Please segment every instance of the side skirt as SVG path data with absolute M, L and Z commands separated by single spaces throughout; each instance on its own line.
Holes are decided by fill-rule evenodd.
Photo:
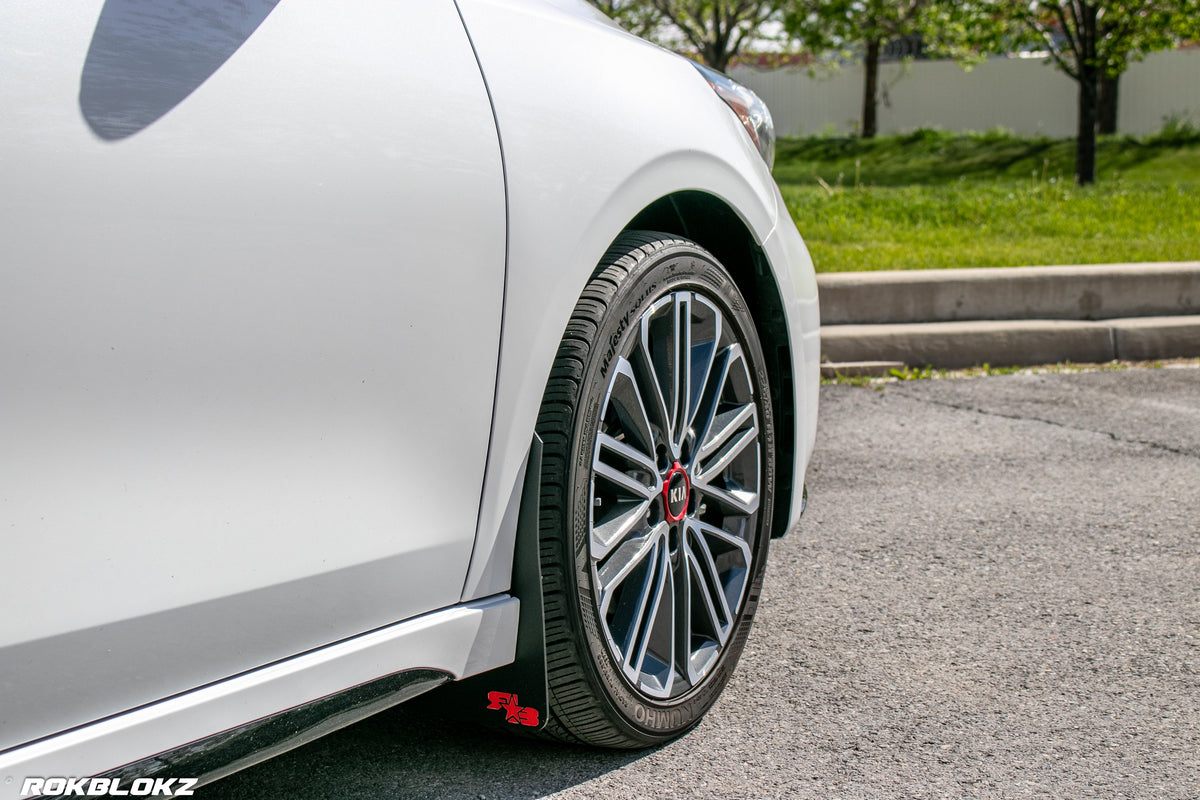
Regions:
M 418 617 L 260 668 L 244 674 L 0 753 L 0 800 L 17 798 L 25 777 L 147 776 L 139 770 L 184 769 L 184 759 L 213 754 L 192 769 L 213 769 L 209 781 L 282 752 L 453 679 L 466 677 L 510 663 L 514 659 L 520 605 L 515 597 L 500 595 Z M 234 760 L 226 769 L 214 767 L 219 759 Z M 282 737 L 287 730 L 296 731 L 298 718 L 301 730 L 294 736 Z
M 434 670 L 417 669 L 403 672 L 257 720 L 219 734 L 114 770 L 99 777 L 118 778 L 127 787 L 139 778 L 184 776 L 198 778 L 197 786 L 201 786 L 286 752 L 419 695 L 452 679 L 450 674 Z

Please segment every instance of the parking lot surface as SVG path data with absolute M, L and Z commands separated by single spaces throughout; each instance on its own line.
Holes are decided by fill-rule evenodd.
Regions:
M 877 387 L 823 386 L 819 439 L 809 477 L 810 509 L 798 529 L 774 544 L 756 626 L 734 679 L 711 714 L 690 735 L 657 750 L 615 753 L 557 746 L 494 734 L 444 717 L 435 697 L 397 708 L 196 792 L 202 800 L 338 798 L 931 798 L 939 797 L 1200 798 L 1200 369 L 1194 367 L 903 382 Z

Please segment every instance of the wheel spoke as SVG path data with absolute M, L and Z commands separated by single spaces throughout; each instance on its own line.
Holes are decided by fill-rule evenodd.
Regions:
M 639 481 L 625 472 L 598 459 L 593 466 L 594 471 L 597 476 L 605 479 L 618 488 L 630 494 L 648 501 L 655 496 L 656 492 L 654 484 L 647 485 Z
M 708 548 L 696 536 L 688 545 L 687 560 L 692 579 L 689 583 L 689 596 L 698 595 L 701 601 L 699 607 L 705 614 L 718 643 L 723 644 L 727 637 L 730 623 L 730 613 L 725 595 L 720 589 L 720 578 Z
M 674 393 L 672 409 L 672 419 L 671 438 L 676 454 L 689 425 L 690 393 L 691 385 L 691 295 L 687 293 L 679 293 L 675 296 L 674 315 L 674 361 L 675 367 L 673 379 Z
M 600 524 L 593 524 L 591 535 L 591 553 L 593 558 L 601 560 L 607 557 L 614 547 L 623 542 L 630 534 L 643 529 L 648 516 L 650 501 L 620 505 L 617 513 L 611 514 Z
M 727 511 L 739 515 L 747 516 L 757 511 L 759 478 L 758 467 L 760 430 L 758 425 L 757 408 L 751 395 L 749 373 L 741 346 L 735 343 L 726 348 L 718 358 L 705 395 L 705 415 L 693 464 L 692 486 L 707 497 L 716 501 Z
M 748 516 L 756 512 L 759 504 L 759 497 L 757 492 L 738 487 L 722 488 L 697 480 L 693 480 L 692 487 L 708 498 L 714 500 L 737 515 Z
M 709 440 L 703 443 L 697 454 L 697 466 L 695 472 L 698 478 L 723 472 L 748 446 L 757 442 L 759 433 L 755 406 L 751 403 L 721 414 L 714 419 Z
M 669 696 L 673 686 L 675 651 L 675 626 L 676 622 L 675 597 L 670 557 L 664 542 L 658 552 L 656 575 L 652 592 L 653 599 L 648 609 L 644 634 L 639 645 L 631 652 L 633 669 L 642 690 L 648 694 L 663 697 Z
M 606 450 L 622 458 L 631 464 L 636 466 L 649 473 L 657 475 L 658 468 L 654 458 L 650 455 L 605 433 L 600 433 L 597 438 L 598 448 L 597 461 L 603 458 Z M 659 485 L 650 487 L 655 491 L 659 490 L 662 478 L 658 477 Z
M 699 521 L 694 521 L 693 524 L 697 533 L 707 537 L 716 539 L 723 545 L 740 552 L 742 565 L 748 569 L 752 556 L 750 544 L 743 537 L 725 530 L 714 525 Z
M 731 380 L 740 373 L 748 378 L 743 355 L 740 346 L 735 343 L 714 354 L 713 365 L 709 372 L 705 388 L 697 410 L 696 429 L 698 440 L 701 446 L 711 438 L 713 426 L 717 424 L 717 417 L 722 408 L 722 398 L 729 393 Z M 740 402 L 751 400 L 747 397 Z
M 691 345 L 689 362 L 690 366 L 689 401 L 687 417 L 684 426 L 685 430 L 695 426 L 696 419 L 702 408 L 713 367 L 717 360 L 719 345 L 723 331 L 722 317 L 715 307 L 697 295 L 693 295 L 694 306 L 705 312 L 707 317 L 699 327 L 694 322 L 695 311 L 689 321 L 690 337 Z M 712 330 L 704 330 L 710 326 Z
M 626 539 L 604 563 L 598 572 L 602 612 L 607 611 L 614 590 L 623 583 L 636 568 L 644 563 L 648 557 L 652 557 L 653 549 L 662 543 L 665 533 L 665 524 L 661 524 L 653 530 L 646 532 L 642 536 Z
M 660 530 L 647 534 L 639 540 L 626 540 L 598 572 L 599 584 L 599 607 L 602 620 L 606 620 L 606 632 L 626 671 L 633 670 L 643 648 L 638 645 L 644 641 L 648 618 L 652 615 L 659 589 L 662 554 L 665 550 L 664 533 Z M 617 608 L 613 607 L 614 598 L 619 597 Z
M 710 632 L 723 631 L 717 618 L 718 612 L 714 609 L 710 593 L 702 587 L 703 569 L 695 556 L 689 551 L 684 558 L 686 569 L 685 593 L 687 598 L 688 613 L 680 619 L 680 639 L 687 643 L 687 649 L 683 651 L 678 669 L 693 685 L 701 680 L 708 667 L 709 655 L 715 655 L 725 643 L 728 634 L 713 637 Z
M 605 403 L 604 414 L 605 419 L 615 418 L 614 422 L 620 427 L 630 445 L 639 447 L 643 453 L 653 454 L 655 447 L 655 439 L 648 417 L 647 411 L 634 369 L 628 360 L 622 357 L 618 361 Z M 650 455 L 650 461 L 655 460 Z
M 691 540 L 710 581 L 709 586 L 719 601 L 716 606 L 727 622 L 732 620 L 732 611 L 739 606 L 752 558 L 751 546 L 743 537 L 735 535 L 716 526 L 701 522 L 695 522 Z M 715 539 L 721 550 L 721 556 L 716 556 L 708 539 Z
M 591 553 L 594 558 L 602 559 L 629 534 L 645 527 L 652 503 L 657 501 L 661 486 L 661 477 L 658 473 L 656 464 L 646 454 L 602 431 L 597 437 L 596 454 L 593 464 L 591 535 Z
M 625 673 L 648 693 L 665 697 L 671 688 L 670 667 L 674 658 L 673 630 L 675 615 L 675 594 L 672 584 L 672 573 L 666 538 L 668 526 L 664 523 L 638 541 L 625 541 L 599 571 L 601 617 L 607 621 L 607 632 Z M 619 595 L 616 609 L 612 604 Z
M 661 308 L 671 302 L 669 297 L 653 305 L 641 318 L 638 348 L 640 366 L 645 370 L 643 383 L 648 390 L 651 400 L 651 409 L 660 430 L 666 435 L 672 428 L 671 414 L 667 407 L 668 393 L 666 387 L 673 370 L 666 353 L 654 346 L 654 317 L 660 313 Z M 657 325 L 661 327 L 661 320 Z

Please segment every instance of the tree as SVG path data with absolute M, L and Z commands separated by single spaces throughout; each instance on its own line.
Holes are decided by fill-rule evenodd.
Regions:
M 1195 31 L 1200 3 L 1194 0 L 1011 0 L 994 0 L 988 4 L 1018 22 L 1044 47 L 1057 67 L 1078 84 L 1076 162 L 1076 182 L 1089 185 L 1095 181 L 1095 151 L 1102 81 L 1108 79 L 1107 97 L 1111 98 L 1109 113 L 1115 129 L 1117 80 L 1132 61 L 1142 58 L 1146 53 L 1171 46 L 1182 35 L 1188 35 Z
M 655 31 L 663 24 L 661 15 L 648 0 L 590 0 L 590 2 L 628 31 L 645 38 L 653 38 Z
M 677 49 L 692 50 L 707 65 L 719 71 L 726 71 L 731 60 L 750 42 L 763 35 L 763 25 L 777 19 L 782 0 L 591 0 L 594 4 L 627 29 Z
M 1129 25 L 1129 11 L 1138 14 L 1139 10 L 1126 7 L 1114 10 L 1102 24 L 1103 36 L 1111 41 L 1111 51 L 1123 53 L 1123 57 L 1106 64 L 1099 77 L 1098 96 L 1098 131 L 1102 134 L 1116 134 L 1117 127 L 1119 79 L 1130 63 L 1142 59 L 1147 53 L 1172 47 L 1180 40 L 1200 36 L 1200 2 L 1161 3 L 1157 9 L 1148 4 L 1140 10 L 1141 20 Z
M 788 32 L 802 42 L 806 49 L 816 52 L 857 44 L 862 46 L 864 71 L 864 86 L 860 135 L 864 138 L 872 138 L 877 134 L 878 76 L 881 51 L 889 42 L 911 37 L 922 37 L 930 33 L 932 22 L 938 18 L 933 12 L 942 0 L 794 0 L 788 5 L 785 17 L 785 26 Z

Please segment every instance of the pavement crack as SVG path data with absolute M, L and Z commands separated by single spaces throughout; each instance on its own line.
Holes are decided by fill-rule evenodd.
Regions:
M 1018 421 L 1028 421 L 1040 423 L 1066 430 L 1088 433 L 1105 436 L 1118 443 L 1142 445 L 1152 449 L 1181 456 L 1200 459 L 1200 454 L 1154 441 L 1120 436 L 1110 431 L 1072 425 L 1045 418 L 1000 412 L 965 403 L 957 403 L 919 396 L 906 392 L 896 392 L 901 396 L 919 402 L 960 411 L 972 412 L 987 416 Z

